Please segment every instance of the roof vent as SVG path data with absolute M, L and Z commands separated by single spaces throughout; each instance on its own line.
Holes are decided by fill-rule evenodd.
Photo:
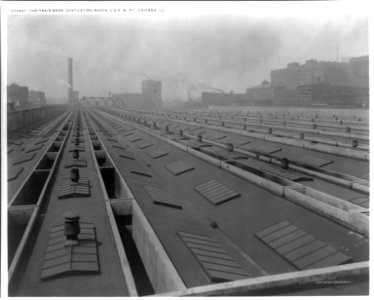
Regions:
M 72 182 L 78 183 L 78 182 L 80 178 L 79 169 L 77 168 L 72 168 L 71 171 L 70 178 Z
M 65 215 L 64 232 L 64 233 L 66 237 L 65 246 L 77 245 L 79 244 L 79 240 L 78 236 L 80 232 L 80 226 L 79 222 L 80 218 L 79 215 L 72 213 L 68 213 Z
M 218 224 L 216 222 L 212 221 L 210 224 L 211 227 L 215 229 L 218 229 Z
M 289 167 L 289 160 L 286 158 L 282 158 L 281 161 L 281 165 L 280 165 L 282 169 L 288 169 Z
M 73 156 L 72 154 L 73 158 L 74 159 L 78 159 L 79 157 L 79 153 L 78 149 L 74 149 L 73 152 Z

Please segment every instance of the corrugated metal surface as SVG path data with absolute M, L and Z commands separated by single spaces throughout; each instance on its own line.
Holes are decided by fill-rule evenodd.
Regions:
M 124 137 L 126 137 L 131 135 L 135 132 L 129 131 L 131 132 L 127 132 L 122 135 Z
M 317 157 L 316 156 L 306 155 L 301 155 L 300 157 L 295 159 L 295 161 L 299 163 L 316 167 L 320 167 L 324 166 L 333 162 L 333 160 L 326 159 Z
M 8 181 L 10 181 L 14 180 L 24 171 L 24 167 L 20 167 L 16 168 L 9 168 L 8 171 Z
M 8 140 L 8 144 L 19 146 L 23 144 L 25 142 L 22 140 L 17 140 L 10 138 Z
M 154 150 L 153 150 L 149 152 L 148 151 L 148 155 L 154 159 L 160 158 L 165 156 L 169 154 L 170 153 L 161 149 L 156 149 Z
M 43 138 L 38 141 L 39 142 L 33 143 L 36 145 L 48 142 L 50 140 L 47 138 Z
M 236 280 L 247 278 L 250 276 L 231 256 L 223 247 L 212 238 L 206 236 L 183 232 L 178 232 L 183 241 L 195 256 L 209 277 L 212 282 L 216 282 Z
M 170 172 L 177 176 L 178 175 L 194 170 L 194 167 L 189 166 L 189 165 L 182 161 L 178 161 L 173 163 L 172 163 L 165 166 Z
M 146 141 L 138 144 L 137 143 L 137 147 L 141 149 L 143 149 L 153 146 L 153 143 L 147 142 Z
M 310 269 L 326 267 L 338 265 L 351 261 L 351 257 L 336 251 L 336 250 L 325 243 L 316 239 L 302 230 L 286 221 L 281 222 L 273 225 L 257 233 L 256 236 L 258 238 L 284 258 L 299 269 Z
M 36 153 L 31 153 L 33 154 L 29 153 L 31 154 L 26 154 L 22 156 L 19 160 L 13 163 L 13 166 L 26 162 L 33 160 L 36 155 Z
M 194 187 L 194 189 L 214 205 L 217 205 L 240 196 L 240 194 L 232 190 L 224 185 L 220 183 L 215 180 L 211 180 L 201 185 Z
M 65 168 L 76 167 L 87 167 L 87 163 L 86 159 L 72 159 L 68 160 L 65 164 Z
M 127 149 L 126 146 L 123 146 L 119 144 L 113 144 L 111 145 L 114 149 L 115 148 L 122 150 L 126 150 Z
M 176 208 L 182 208 L 182 206 L 176 197 L 176 196 L 173 197 L 165 187 L 156 186 L 152 185 L 143 185 L 143 187 L 152 200 L 155 204 L 159 204 Z
M 58 196 L 61 200 L 62 198 L 83 197 L 89 197 L 90 195 L 89 179 L 82 177 L 83 178 L 79 179 L 78 183 L 73 183 L 70 178 L 64 178 L 60 184 L 59 189 Z
M 281 150 L 281 148 L 277 146 L 265 144 L 255 143 L 251 143 L 246 146 L 242 147 L 243 149 L 247 150 L 254 151 L 267 154 L 271 154 L 277 152 Z
M 80 222 L 81 231 L 78 237 L 79 239 L 79 245 L 69 246 L 65 246 L 65 242 L 66 238 L 64 234 L 64 225 L 52 227 L 47 250 L 45 255 L 41 279 L 43 280 L 58 276 L 83 273 L 86 274 L 95 274 L 101 271 L 100 270 L 97 250 L 96 233 L 95 226 L 91 223 L 86 223 Z
M 136 136 L 134 137 L 133 137 L 129 140 L 133 143 L 134 143 L 143 139 L 142 137 Z
M 284 178 L 292 181 L 311 180 L 313 179 L 310 177 L 308 177 L 298 172 L 287 169 L 283 169 L 279 167 L 268 165 L 270 166 L 262 167 L 261 170 Z
M 44 144 L 39 144 L 41 145 L 29 147 L 25 152 L 28 153 L 40 150 L 41 149 L 44 147 Z
M 131 154 L 127 153 L 124 151 L 120 153 L 119 152 L 119 157 L 131 160 L 135 160 L 135 159 Z

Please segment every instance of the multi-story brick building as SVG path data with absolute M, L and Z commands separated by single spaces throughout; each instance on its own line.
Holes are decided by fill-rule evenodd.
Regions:
M 32 103 L 41 104 L 46 104 L 46 100 L 45 93 L 41 91 L 29 91 L 28 97 L 28 101 Z
M 301 85 L 323 84 L 347 86 L 352 84 L 350 72 L 349 64 L 345 63 L 317 61 L 315 60 L 308 60 L 305 64 L 301 65 L 298 63 L 289 63 L 285 69 L 273 70 L 270 72 L 272 86 L 282 86 L 287 89 L 295 89 Z
M 17 106 L 22 107 L 27 106 L 28 103 L 29 91 L 28 87 L 24 86 L 20 86 L 14 83 L 13 83 L 7 87 L 7 94 L 8 102 L 12 102 Z

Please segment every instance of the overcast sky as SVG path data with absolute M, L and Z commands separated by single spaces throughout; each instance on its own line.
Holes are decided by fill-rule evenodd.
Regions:
M 158 19 L 140 19 L 125 17 L 97 16 L 8 16 L 8 84 L 13 82 L 27 86 L 31 89 L 46 91 L 47 97 L 60 98 L 67 97 L 67 57 L 74 57 L 74 88 L 80 91 L 80 96 L 106 96 L 109 91 L 113 93 L 126 92 L 140 92 L 142 80 L 148 78 L 163 81 L 163 99 L 177 98 L 186 99 L 188 90 L 197 97 L 204 88 L 212 87 L 226 91 L 245 92 L 246 88 L 259 84 L 264 79 L 270 80 L 270 70 L 285 67 L 287 63 L 295 61 L 303 63 L 308 59 L 335 61 L 337 56 L 336 45 L 339 40 L 339 59 L 368 54 L 368 20 L 364 17 L 345 16 L 330 18 L 277 17 L 225 16 L 213 15 L 209 16 L 177 17 Z

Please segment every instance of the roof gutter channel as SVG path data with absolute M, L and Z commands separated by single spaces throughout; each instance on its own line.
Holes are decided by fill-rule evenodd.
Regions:
M 113 210 L 121 210 L 121 202 L 126 201 L 131 201 L 131 210 L 133 223 L 132 228 L 132 236 L 144 265 L 149 278 L 153 287 L 157 293 L 162 293 L 176 291 L 185 291 L 187 288 L 175 268 L 172 262 L 145 216 L 125 180 L 122 176 L 112 159 L 108 150 L 98 134 L 96 134 L 109 161 L 120 181 L 121 189 L 124 190 L 126 196 L 118 200 L 110 200 L 106 192 L 104 196 L 106 204 L 106 209 L 109 219 L 119 257 L 121 261 L 121 266 L 129 292 L 129 296 L 138 296 L 138 294 L 132 273 L 114 216 Z M 104 184 L 103 179 L 100 175 L 99 181 L 103 190 L 106 190 Z M 95 170 L 100 174 L 100 168 L 95 158 Z M 93 154 L 94 152 L 91 137 L 90 138 L 91 141 L 90 146 Z M 128 211 L 128 206 L 123 210 Z M 92 128 L 96 133 L 96 129 Z
M 44 184 L 39 197 L 36 204 L 32 206 L 27 206 L 28 208 L 33 207 L 33 211 L 20 241 L 9 268 L 8 273 L 8 280 L 9 284 L 11 283 L 14 275 L 16 271 L 18 265 L 20 261 L 27 242 L 30 237 L 33 228 L 37 219 L 41 205 L 45 196 L 47 188 L 56 169 L 56 165 L 57 165 L 68 139 L 69 133 L 72 127 L 73 123 L 71 120 L 71 123 L 58 152 Z M 22 189 L 30 179 L 32 174 L 34 173 L 37 167 L 45 156 L 46 156 L 49 150 L 46 150 L 39 160 L 35 165 L 30 174 L 25 180 L 13 197 L 8 206 L 8 211 L 12 211 L 12 209 L 18 207 L 14 203 L 20 193 Z M 64 127 L 73 117 L 71 112 L 71 114 L 66 116 L 67 121 L 63 122 L 60 127 L 60 131 L 62 131 Z M 56 136 L 52 143 L 49 144 L 45 149 L 49 149 L 51 144 L 55 143 L 57 136 Z
M 101 189 L 100 189 L 103 193 L 105 203 L 106 211 L 108 215 L 111 230 L 112 230 L 114 241 L 120 261 L 121 267 L 129 294 L 130 297 L 134 297 L 138 296 L 133 276 L 130 267 L 121 239 L 115 220 L 113 212 L 110 201 L 106 192 L 105 193 L 106 189 L 102 178 L 97 160 L 93 157 L 95 171 L 99 174 L 98 178 Z M 121 179 L 121 183 L 125 189 L 128 195 L 128 199 L 132 202 L 134 198 L 130 191 L 125 183 Z M 115 167 L 104 145 L 98 135 L 96 134 L 98 139 L 112 164 Z M 89 134 L 89 138 L 90 142 L 88 143 L 90 148 L 90 152 L 94 157 L 94 149 L 92 143 L 91 135 Z M 88 123 L 85 117 L 81 119 L 86 123 L 86 127 L 88 128 Z M 92 125 L 91 129 L 92 129 L 96 132 Z M 117 168 L 115 172 L 118 172 Z

